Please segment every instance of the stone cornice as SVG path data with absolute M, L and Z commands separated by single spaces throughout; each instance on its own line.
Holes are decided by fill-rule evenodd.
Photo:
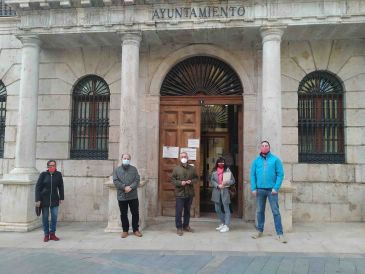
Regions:
M 346 5 L 340 0 L 335 1 L 313 2 L 274 3 L 250 4 L 242 4 L 242 1 L 227 1 L 225 5 L 242 5 L 245 9 L 244 16 L 228 17 L 209 17 L 203 18 L 194 16 L 190 14 L 191 18 L 167 18 L 167 12 L 163 13 L 165 17 L 160 16 L 153 19 L 153 12 L 157 9 L 174 9 L 178 7 L 186 7 L 197 10 L 202 7 L 211 5 L 209 1 L 205 2 L 176 4 L 127 5 L 111 6 L 105 3 L 103 7 L 93 7 L 83 0 L 84 5 L 79 8 L 73 8 L 74 1 L 69 2 L 49 1 L 43 2 L 37 7 L 30 5 L 28 9 L 23 9 L 17 6 L 17 12 L 20 17 L 19 30 L 40 33 L 55 33 L 96 32 L 100 31 L 115 32 L 131 30 L 138 30 L 142 31 L 155 30 L 196 29 L 258 27 L 271 24 L 280 24 L 290 26 L 359 23 L 365 23 L 365 8 L 361 8 L 361 0 L 347 1 Z M 8 0 L 7 3 L 12 4 L 19 0 Z M 55 6 L 55 2 L 60 3 Z

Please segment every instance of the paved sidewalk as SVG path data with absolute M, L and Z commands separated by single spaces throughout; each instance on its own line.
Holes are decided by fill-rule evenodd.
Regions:
M 173 219 L 159 218 L 145 229 L 143 238 L 139 238 L 132 235 L 122 240 L 119 233 L 104 233 L 105 223 L 59 223 L 57 234 L 62 241 L 44 243 L 41 229 L 26 233 L 0 232 L 0 273 L 127 273 L 298 273 L 316 273 L 323 274 L 341 273 L 346 274 L 365 273 L 365 223 L 295 224 L 293 233 L 287 234 L 288 244 L 279 243 L 271 234 L 257 240 L 251 239 L 250 234 L 254 232 L 253 224 L 247 224 L 237 219 L 233 221 L 232 230 L 223 234 L 215 231 L 216 222 L 211 220 L 199 221 L 192 220 L 191 226 L 195 229 L 195 233 L 185 233 L 183 237 L 176 236 Z

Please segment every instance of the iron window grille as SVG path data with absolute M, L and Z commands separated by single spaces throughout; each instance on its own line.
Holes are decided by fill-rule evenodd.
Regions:
M 110 92 L 107 83 L 100 77 L 93 75 L 88 75 L 78 81 L 74 87 L 72 96 L 73 102 L 72 111 L 71 134 L 71 144 L 70 159 L 108 159 L 109 120 L 109 114 Z
M 6 111 L 7 93 L 6 88 L 2 81 L 0 81 L 0 158 L 3 158 L 4 156 L 4 149 L 5 135 L 5 131 L 6 123 L 5 125 L 6 117 Z
M 11 9 L 8 5 L 5 4 L 3 0 L 0 0 L 0 17 L 5 17 L 16 16 L 16 15 L 15 11 Z
M 166 76 L 162 84 L 160 94 L 163 96 L 185 96 L 201 94 L 206 95 L 241 95 L 243 92 L 242 84 L 237 74 L 229 65 L 218 59 L 206 56 L 194 56 L 186 59 L 174 66 Z
M 344 90 L 343 85 L 336 75 L 330 72 L 318 70 L 310 73 L 303 78 L 299 85 L 298 92 L 298 122 L 299 162 L 310 163 L 344 163 L 345 159 L 344 148 L 344 121 L 343 98 Z

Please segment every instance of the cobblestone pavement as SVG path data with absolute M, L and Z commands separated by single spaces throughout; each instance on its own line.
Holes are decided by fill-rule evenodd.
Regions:
M 341 273 L 346 274 L 365 273 L 365 255 L 352 254 L 342 255 L 327 254 L 313 255 L 286 253 L 262 253 L 258 254 L 237 252 L 204 252 L 154 251 L 88 250 L 74 250 L 70 251 L 54 249 L 39 249 L 1 248 L 0 253 L 0 273 L 50 273 L 86 273 L 90 274 L 103 273 L 278 273 L 296 273 L 334 274 Z

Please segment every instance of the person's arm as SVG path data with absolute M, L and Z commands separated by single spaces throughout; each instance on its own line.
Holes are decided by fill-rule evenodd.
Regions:
M 58 186 L 59 193 L 60 199 L 62 202 L 64 199 L 64 186 L 62 174 L 60 172 L 60 184 Z
M 178 175 L 177 168 L 176 166 L 173 170 L 171 178 L 171 183 L 176 186 L 182 186 L 182 181 L 178 179 Z
M 140 176 L 138 172 L 137 168 L 135 168 L 135 176 L 134 180 L 130 185 L 131 189 L 134 190 L 132 189 L 137 189 L 140 182 Z
M 250 174 L 250 178 L 251 190 L 252 192 L 256 192 L 257 188 L 257 184 L 256 171 L 256 161 L 253 161 L 251 168 Z
M 284 178 L 284 172 L 282 163 L 280 159 L 278 158 L 277 160 L 276 158 L 275 165 L 276 181 L 274 186 L 274 190 L 277 192 L 278 192 L 280 188 Z
M 211 183 L 214 188 L 218 188 L 218 184 L 219 185 L 216 179 L 217 176 L 214 176 L 215 172 L 212 172 L 211 177 Z
M 191 179 L 189 180 L 191 181 L 190 184 L 194 184 L 198 182 L 198 176 L 195 168 L 193 166 L 193 174 Z
M 234 184 L 235 184 L 235 179 L 232 172 L 231 172 L 229 168 L 227 168 L 226 172 L 230 172 L 230 176 L 231 174 L 230 179 L 227 183 L 226 181 L 225 184 L 230 186 Z
M 116 168 L 113 173 L 113 182 L 117 189 L 120 189 L 124 191 L 126 185 L 121 182 L 117 174 L 117 169 L 119 168 Z
M 42 172 L 39 177 L 36 184 L 35 191 L 35 202 L 40 202 L 41 200 L 42 183 L 43 181 L 44 173 Z

